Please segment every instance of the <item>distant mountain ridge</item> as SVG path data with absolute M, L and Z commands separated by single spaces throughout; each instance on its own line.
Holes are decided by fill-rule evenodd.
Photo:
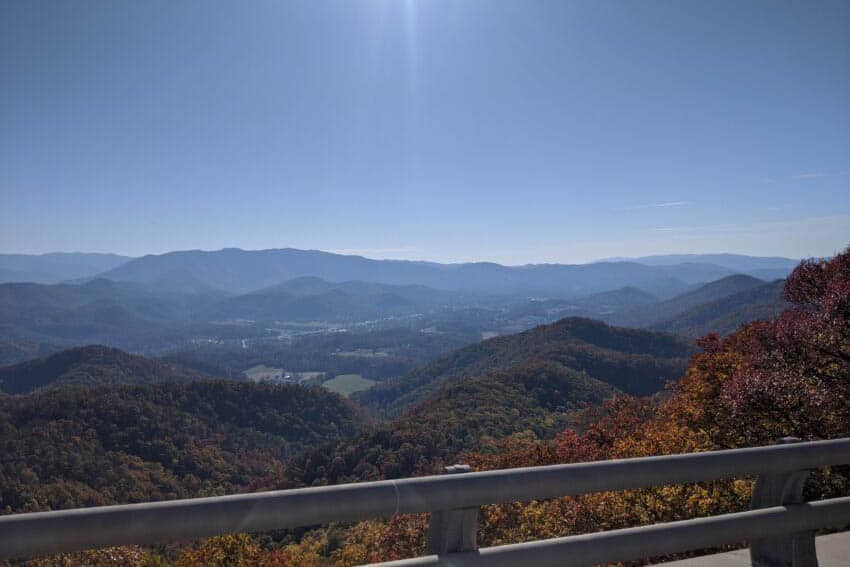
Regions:
M 317 277 L 331 282 L 358 281 L 396 285 L 422 285 L 443 290 L 500 294 L 527 294 L 569 298 L 631 286 L 661 297 L 670 297 L 685 290 L 688 285 L 710 281 L 734 273 L 731 269 L 693 260 L 677 265 L 652 266 L 633 261 L 603 262 L 587 264 L 539 264 L 519 266 L 506 266 L 487 262 L 452 264 L 399 260 L 376 260 L 363 257 L 289 248 L 251 251 L 231 248 L 215 251 L 178 251 L 160 255 L 150 255 L 135 259 L 101 274 L 103 278 L 146 284 L 168 289 L 176 282 L 191 280 L 202 282 L 211 288 L 236 294 L 248 293 L 273 286 L 287 280 L 305 276 Z M 754 259 L 752 269 L 761 268 L 762 264 Z
M 238 295 L 217 291 L 186 273 L 177 287 L 95 278 L 81 284 L 0 283 L 0 360 L 10 363 L 32 357 L 26 353 L 48 352 L 77 345 L 98 343 L 138 352 L 158 352 L 193 338 L 258 337 L 271 333 L 266 323 L 346 323 L 393 324 L 429 317 L 465 325 L 466 312 L 472 325 L 483 325 L 476 333 L 486 331 L 496 325 L 504 335 L 569 316 L 587 317 L 620 326 L 661 330 L 693 336 L 700 331 L 734 330 L 741 323 L 780 312 L 782 308 L 779 289 L 735 297 L 732 312 L 727 309 L 722 299 L 768 283 L 750 276 L 735 274 L 706 284 L 685 286 L 686 292 L 665 300 L 632 285 L 570 299 L 504 295 L 434 289 L 423 285 L 399 285 L 360 281 L 331 282 L 314 276 L 299 277 L 256 291 Z M 692 320 L 686 314 L 694 309 Z
M 99 273 L 115 268 L 133 258 L 112 254 L 90 253 L 49 253 L 37 255 L 15 254 L 0 254 L 0 283 L 10 282 L 57 283 L 64 281 L 94 276 Z
M 618 258 L 587 264 L 532 264 L 520 266 L 505 266 L 490 262 L 447 264 L 433 262 L 398 260 L 378 260 L 357 256 L 291 248 L 260 250 L 230 248 L 214 251 L 188 250 L 134 258 L 112 254 L 84 253 L 54 253 L 38 255 L 0 254 L 0 282 L 55 283 L 99 277 L 113 280 L 140 283 L 173 292 L 207 294 L 215 291 L 242 294 L 264 289 L 298 277 L 311 276 L 333 282 L 358 281 L 396 285 L 423 285 L 437 289 L 483 293 L 543 295 L 565 299 L 632 286 L 662 298 L 671 297 L 685 290 L 688 285 L 709 282 L 738 272 L 769 280 L 784 277 L 796 265 L 796 260 L 726 254 L 695 254 Z
M 679 254 L 655 255 L 633 258 L 623 257 L 607 258 L 599 262 L 628 261 L 635 262 L 650 266 L 663 267 L 691 263 L 707 264 L 727 270 L 727 275 L 734 273 L 742 273 L 766 280 L 785 278 L 801 260 L 782 257 L 764 257 L 725 253 L 716 254 Z

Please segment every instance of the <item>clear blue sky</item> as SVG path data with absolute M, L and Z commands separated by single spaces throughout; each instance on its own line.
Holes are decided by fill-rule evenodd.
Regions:
M 718 251 L 794 256 L 827 255 L 850 243 L 850 2 L 561 1 L 337 0 L 229 2 L 4 0 L 0 5 L 0 252 L 107 251 L 136 255 L 182 249 L 297 247 L 356 252 L 375 257 L 525 262 L 577 262 L 609 256 Z

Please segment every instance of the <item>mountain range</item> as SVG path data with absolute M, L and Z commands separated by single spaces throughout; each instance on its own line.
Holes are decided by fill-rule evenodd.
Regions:
M 712 332 L 729 333 L 742 324 L 753 320 L 774 317 L 788 306 L 781 297 L 784 280 L 768 282 L 746 275 L 733 275 L 709 283 L 688 292 L 667 300 L 635 306 L 610 313 L 601 313 L 596 317 L 613 325 L 651 329 L 671 332 L 694 338 Z
M 249 251 L 234 248 L 215 251 L 181 251 L 158 255 L 150 255 L 131 260 L 99 275 L 109 280 L 139 283 L 175 291 L 205 291 L 213 289 L 234 294 L 243 294 L 271 287 L 295 278 L 311 276 L 333 282 L 360 281 L 393 285 L 421 285 L 443 290 L 495 294 L 526 294 L 572 298 L 632 285 L 660 297 L 671 297 L 695 283 L 703 283 L 728 275 L 766 269 L 779 269 L 773 260 L 766 262 L 754 257 L 748 265 L 748 257 L 734 256 L 736 269 L 690 258 L 685 262 L 650 265 L 634 261 L 602 262 L 582 265 L 546 264 L 507 266 L 486 262 L 455 264 L 394 260 L 379 260 L 312 250 L 280 249 Z M 784 276 L 795 264 L 794 260 L 786 260 Z
M 624 261 L 630 261 L 656 267 L 673 266 L 685 263 L 707 264 L 723 268 L 732 273 L 747 274 L 765 280 L 771 280 L 783 278 L 798 264 L 800 260 L 781 257 L 759 257 L 725 253 L 727 254 L 682 254 L 656 255 L 632 258 L 621 257 L 602 260 L 603 262 Z
M 383 260 L 311 250 L 291 249 L 245 250 L 231 248 L 215 251 L 189 250 L 134 258 L 112 254 L 56 253 L 38 255 L 0 254 L 0 282 L 61 283 L 97 278 L 148 285 L 163 291 L 204 294 L 215 291 L 232 294 L 243 294 L 262 290 L 299 277 L 316 277 L 332 282 L 360 281 L 393 285 L 420 285 L 443 290 L 496 294 L 545 295 L 560 298 L 572 298 L 632 286 L 666 299 L 682 292 L 689 286 L 711 281 L 737 273 L 768 279 L 784 278 L 797 263 L 791 259 L 719 254 L 653 256 L 638 258 L 616 258 L 588 264 L 536 264 L 508 266 L 485 262 L 450 264 L 423 261 Z
M 0 283 L 13 282 L 54 283 L 81 278 L 91 277 L 114 268 L 132 259 L 131 258 L 114 254 L 86 253 L 49 253 L 37 255 L 15 254 L 0 254 Z
M 602 317 L 610 324 L 633 327 L 647 327 L 679 315 L 694 307 L 723 298 L 738 292 L 765 284 L 765 281 L 746 275 L 733 275 L 716 280 L 670 299 L 624 309 Z
M 316 387 L 213 380 L 208 375 L 176 365 L 99 346 L 77 348 L 0 370 L 0 431 L 17 431 L 20 435 L 8 438 L 1 464 L 11 471 L 0 487 L 0 503 L 18 510 L 133 501 L 135 494 L 165 498 L 192 495 L 204 490 L 235 490 L 402 476 L 430 470 L 462 451 L 480 446 L 481 441 L 528 430 L 547 438 L 568 426 L 578 411 L 622 392 L 653 393 L 681 374 L 693 347 L 669 334 L 616 328 L 592 320 L 570 318 L 523 333 L 493 339 L 448 355 L 411 373 L 381 392 L 386 415 L 397 415 L 392 421 L 374 422 L 356 406 Z M 27 462 L 34 475 L 13 466 L 22 455 L 38 455 Z M 360 402 L 378 399 L 362 396 Z
M 746 275 L 733 275 L 703 285 L 664 301 L 633 286 L 594 294 L 574 300 L 550 299 L 518 301 L 505 296 L 500 300 L 472 294 L 438 290 L 422 286 L 399 286 L 354 281 L 334 283 L 312 277 L 302 277 L 259 291 L 234 296 L 214 291 L 186 293 L 160 290 L 147 285 L 98 279 L 82 284 L 54 284 L 14 283 L 0 284 L 0 362 L 11 363 L 70 346 L 99 343 L 134 351 L 157 352 L 195 338 L 268 336 L 267 326 L 287 323 L 332 322 L 336 324 L 395 319 L 400 326 L 407 316 L 419 317 L 421 330 L 435 324 L 474 334 L 495 326 L 519 330 L 567 316 L 577 316 L 601 320 L 614 325 L 672 332 L 695 338 L 709 332 L 728 333 L 744 322 L 775 315 L 786 306 L 781 298 L 782 280 L 770 283 Z
M 186 251 L 136 258 L 94 254 L 4 255 L 0 263 L 18 274 L 41 274 L 40 279 L 71 278 L 61 283 L 0 283 L 0 363 L 17 362 L 67 347 L 99 343 L 137 352 L 158 353 L 192 341 L 274 336 L 278 324 L 352 324 L 420 318 L 422 330 L 446 328 L 472 336 L 512 333 L 568 316 L 593 318 L 617 325 L 668 331 L 692 337 L 713 331 L 726 332 L 751 319 L 770 316 L 783 309 L 779 284 L 771 284 L 746 273 L 790 270 L 793 260 L 726 255 L 653 257 L 579 265 L 546 264 L 508 267 L 489 263 L 453 264 L 370 259 L 324 252 L 289 249 L 250 251 L 228 249 L 212 252 Z
M 785 280 L 777 280 L 769 283 L 753 286 L 717 299 L 696 305 L 671 317 L 666 320 L 649 324 L 649 329 L 666 331 L 693 338 L 700 337 L 710 332 L 718 333 L 724 335 L 734 331 L 743 324 L 756 320 L 764 320 L 774 318 L 790 306 L 782 296 Z

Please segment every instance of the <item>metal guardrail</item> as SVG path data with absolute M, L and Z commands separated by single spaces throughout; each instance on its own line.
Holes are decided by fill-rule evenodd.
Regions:
M 850 525 L 850 497 L 789 506 L 768 508 L 718 516 L 537 541 L 526 543 L 500 546 L 450 554 L 446 556 L 435 555 L 385 563 L 384 567 L 436 566 L 449 564 L 453 567 L 511 567 L 519 565 L 533 565 L 537 567 L 583 567 L 623 561 L 629 561 L 712 547 L 747 540 L 756 540 L 782 534 L 805 532 L 832 526 Z M 753 565 L 798 565 L 798 563 L 754 561 Z
M 428 551 L 439 555 L 410 560 L 399 565 L 432 565 L 451 560 L 451 565 L 518 564 L 528 560 L 536 564 L 583 565 L 658 555 L 750 540 L 754 563 L 766 565 L 815 565 L 813 529 L 850 525 L 850 497 L 805 504 L 801 496 L 807 470 L 850 463 L 850 438 L 802 443 L 793 442 L 764 447 L 480 472 L 448 471 L 456 474 L 247 494 L 0 516 L 0 559 L 21 558 L 116 545 L 148 544 L 205 537 L 226 533 L 266 531 L 424 512 L 432 512 Z M 477 508 L 483 505 L 543 499 L 594 492 L 611 491 L 758 475 L 751 512 L 477 550 Z

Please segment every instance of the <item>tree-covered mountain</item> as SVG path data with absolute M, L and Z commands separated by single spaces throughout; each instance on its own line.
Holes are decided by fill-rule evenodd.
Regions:
M 536 363 L 554 363 L 573 370 L 586 372 L 589 376 L 628 393 L 644 395 L 660 391 L 667 381 L 680 375 L 693 348 L 685 341 L 668 334 L 612 327 L 598 321 L 580 318 L 567 318 L 550 325 L 541 326 L 519 334 L 493 338 L 462 349 L 415 370 L 400 378 L 386 381 L 366 391 L 355 394 L 354 399 L 377 412 L 396 415 L 419 403 L 443 385 L 464 378 Z
M 690 310 L 706 304 L 716 302 L 737 293 L 764 285 L 765 282 L 754 277 L 738 274 L 719 279 L 667 300 L 652 304 L 634 307 L 600 317 L 612 325 L 642 328 L 650 327 L 657 323 L 670 320 Z
M 481 298 L 453 292 L 442 291 L 416 285 L 398 286 L 355 281 L 332 283 L 311 276 L 288 281 L 273 287 L 234 297 L 197 286 L 189 286 L 179 291 L 130 282 L 120 282 L 99 278 L 80 284 L 56 284 L 12 283 L 0 284 L 0 343 L 25 342 L 64 346 L 89 343 L 103 343 L 134 350 L 168 343 L 178 337 L 187 337 L 212 331 L 220 335 L 226 330 L 205 328 L 204 324 L 223 320 L 288 321 L 292 322 L 313 321 L 346 322 L 407 315 L 437 308 L 476 304 Z
M 689 285 L 700 284 L 717 280 L 734 274 L 738 272 L 725 267 L 712 264 L 693 262 L 685 262 L 678 264 L 654 266 L 659 270 L 670 274 Z
M 236 382 L 204 381 L 200 382 L 53 388 L 22 396 L 0 395 L 0 513 L 7 513 L 214 495 L 272 488 L 283 482 L 283 462 L 302 450 L 336 438 L 354 436 L 365 424 L 363 413 L 344 399 L 321 388 Z
M 209 307 L 202 315 L 206 320 L 227 319 L 248 319 L 258 321 L 359 321 L 384 317 L 406 315 L 437 307 L 461 303 L 464 298 L 459 294 L 437 290 L 417 285 L 393 285 L 354 281 L 333 283 L 311 276 L 304 276 L 265 289 L 225 299 Z M 476 301 L 468 297 L 469 302 Z
M 0 254 L 0 283 L 11 282 L 57 283 L 68 280 L 88 277 L 115 268 L 133 258 L 111 254 L 87 253 L 50 253 L 37 255 L 15 254 Z
M 633 258 L 611 258 L 604 261 L 630 261 L 652 266 L 674 266 L 684 264 L 695 264 L 710 265 L 728 270 L 732 273 L 746 274 L 768 281 L 784 278 L 795 268 L 799 260 L 781 257 L 760 257 L 736 254 L 722 253 L 724 254 L 681 254 L 657 255 Z
M 437 389 L 402 416 L 352 438 L 340 439 L 301 454 L 290 463 L 286 473 L 288 486 L 303 486 L 393 478 L 435 473 L 464 451 L 479 450 L 489 441 L 521 432 L 530 432 L 537 438 L 549 438 L 566 427 L 573 425 L 578 411 L 609 398 L 618 391 L 613 387 L 588 375 L 557 363 L 535 362 L 462 379 Z
M 216 289 L 242 294 L 273 286 L 287 280 L 304 276 L 312 276 L 335 282 L 355 280 L 396 285 L 421 285 L 444 290 L 506 294 L 544 294 L 556 297 L 571 298 L 631 285 L 660 296 L 668 297 L 685 289 L 691 276 L 679 280 L 676 270 L 668 266 L 663 269 L 632 262 L 617 262 L 580 265 L 545 264 L 518 266 L 504 266 L 493 263 L 440 264 L 436 263 L 393 260 L 378 260 L 311 250 L 281 249 L 249 251 L 234 248 L 215 251 L 183 251 L 141 257 L 101 275 L 109 279 L 155 285 L 167 289 L 171 279 L 181 280 L 192 277 Z M 691 265 L 682 269 L 689 275 L 694 271 Z
M 23 339 L 21 340 L 0 340 L 0 366 L 5 366 L 28 360 L 44 357 L 61 350 L 61 347 L 47 343 Z
M 89 343 L 105 343 L 124 348 L 133 349 L 153 343 L 167 343 L 176 328 L 187 324 L 195 313 L 224 297 L 219 293 L 198 294 L 168 292 L 133 283 L 96 279 L 81 285 L 67 284 L 50 285 L 29 283 L 14 283 L 0 284 L 0 341 L 29 340 L 58 345 L 73 345 Z
M 112 348 L 99 345 L 93 345 L 65 350 L 46 357 L 0 368 L 0 392 L 11 394 L 24 394 L 40 388 L 73 385 L 118 384 L 141 384 L 163 382 L 186 382 L 212 379 L 209 375 L 174 363 L 137 356 Z
M 623 288 L 595 294 L 575 300 L 569 303 L 579 310 L 583 310 L 590 313 L 603 314 L 608 313 L 643 305 L 650 305 L 655 303 L 659 300 L 655 296 L 632 286 L 628 286 Z
M 649 328 L 653 330 L 666 331 L 693 338 L 701 337 L 709 333 L 729 334 L 744 324 L 758 320 L 772 319 L 790 306 L 781 296 L 785 281 L 778 280 L 773 282 L 746 289 L 723 298 L 698 305 L 678 314 L 670 319 L 654 323 Z

